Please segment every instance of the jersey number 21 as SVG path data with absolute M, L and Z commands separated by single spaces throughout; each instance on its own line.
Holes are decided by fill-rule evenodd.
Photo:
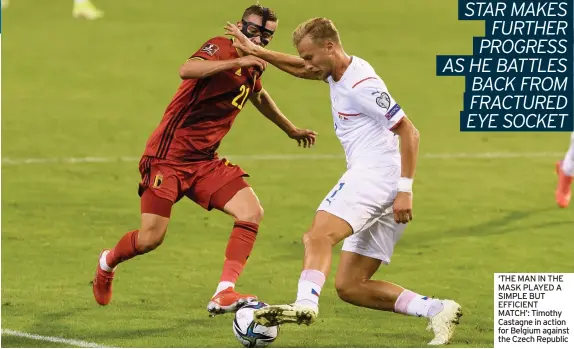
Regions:
M 232 101 L 232 105 L 236 107 L 240 110 L 242 109 L 245 103 L 250 91 L 250 88 L 245 86 L 246 85 L 242 85 L 240 88 L 240 92 Z

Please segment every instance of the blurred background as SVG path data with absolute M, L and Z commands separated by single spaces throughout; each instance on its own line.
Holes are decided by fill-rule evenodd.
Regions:
M 120 266 L 114 286 L 114 301 L 106 308 L 95 306 L 90 283 L 100 249 L 113 246 L 125 231 L 137 228 L 139 221 L 138 173 L 137 162 L 149 137 L 179 84 L 178 67 L 208 39 L 222 34 L 225 21 L 235 22 L 253 1 L 131 0 L 94 0 L 97 21 L 75 7 L 72 0 L 12 0 L 2 13 L 2 329 L 88 341 L 108 346 L 153 347 L 185 346 L 236 347 L 229 316 L 208 318 L 205 308 L 218 281 L 231 220 L 219 212 L 206 212 L 190 201 L 181 201 L 175 208 L 166 241 L 156 252 Z M 555 183 L 554 164 L 567 150 L 570 134 L 459 133 L 459 117 L 464 89 L 464 78 L 435 77 L 436 54 L 471 54 L 473 37 L 485 34 L 483 22 L 457 22 L 457 0 L 345 1 L 266 0 L 261 4 L 275 9 L 281 24 L 269 48 L 295 54 L 290 35 L 298 23 L 315 16 L 331 17 L 339 29 L 346 52 L 368 60 L 421 132 L 421 151 L 415 187 L 415 218 L 397 247 L 391 265 L 380 270 L 377 276 L 429 295 L 456 299 L 466 310 L 453 345 L 476 347 L 493 346 L 493 272 L 572 272 L 574 213 L 556 208 L 553 196 Z M 284 302 L 294 300 L 303 251 L 300 238 L 311 222 L 315 209 L 345 169 L 343 152 L 333 132 L 327 84 L 298 80 L 270 67 L 263 76 L 263 84 L 286 115 L 298 126 L 317 130 L 320 135 L 315 149 L 301 149 L 251 106 L 243 110 L 219 151 L 251 173 L 250 181 L 267 213 L 254 251 L 237 289 L 255 293 L 265 302 Z M 284 327 L 274 347 L 422 347 L 430 338 L 421 320 L 354 307 L 339 301 L 330 278 L 323 296 L 320 322 L 310 328 Z M 55 346 L 51 343 L 2 334 L 3 347 Z

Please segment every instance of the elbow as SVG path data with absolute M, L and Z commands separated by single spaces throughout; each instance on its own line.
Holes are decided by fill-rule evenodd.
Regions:
M 414 147 L 418 149 L 420 142 L 420 133 L 417 128 L 413 125 L 410 134 L 411 141 Z
M 418 129 L 413 125 L 412 134 L 413 139 L 418 143 L 420 142 L 420 133 Z
M 182 66 L 179 70 L 179 75 L 182 80 L 197 78 L 184 66 Z
M 186 65 L 184 65 L 180 67 L 179 71 L 179 75 L 182 80 L 188 79 L 190 78 L 188 74 L 188 72 L 185 66 Z
M 182 80 L 186 78 L 186 72 L 184 66 L 181 66 L 179 69 L 179 76 Z
M 393 132 L 401 138 L 413 144 L 418 145 L 420 138 L 420 133 L 413 123 L 406 117 L 405 117 L 399 121 L 391 131 Z

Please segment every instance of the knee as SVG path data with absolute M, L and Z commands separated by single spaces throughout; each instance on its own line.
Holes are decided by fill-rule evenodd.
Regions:
M 140 252 L 145 253 L 154 250 L 162 244 L 164 240 L 167 230 L 165 227 L 157 226 L 152 225 L 141 229 L 138 235 L 138 248 Z
M 262 220 L 264 215 L 264 211 L 261 205 L 254 205 L 250 207 L 245 207 L 245 209 L 238 213 L 235 218 L 239 221 L 249 222 L 252 223 L 259 224 Z
M 352 302 L 355 297 L 358 284 L 348 280 L 342 280 L 338 278 L 335 281 L 335 287 L 339 298 L 344 301 L 348 303 L 352 303 Z
M 306 246 L 318 244 L 324 245 L 329 244 L 332 246 L 336 245 L 339 241 L 334 233 L 330 233 L 329 230 L 312 229 L 304 234 L 302 240 L 304 245 Z

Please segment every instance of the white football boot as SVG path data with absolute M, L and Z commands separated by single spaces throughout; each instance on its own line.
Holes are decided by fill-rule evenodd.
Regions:
M 290 323 L 310 325 L 315 321 L 318 315 L 318 307 L 307 307 L 296 304 L 291 304 L 289 305 L 272 305 L 259 309 L 254 312 L 254 321 L 259 324 L 267 327 L 281 325 L 279 324 Z
M 443 345 L 448 343 L 452 337 L 456 326 L 459 322 L 460 317 L 463 315 L 461 306 L 457 303 L 451 300 L 442 300 L 443 308 L 441 311 L 429 319 L 429 322 L 427 327 L 427 331 L 434 331 L 435 337 L 427 345 Z

